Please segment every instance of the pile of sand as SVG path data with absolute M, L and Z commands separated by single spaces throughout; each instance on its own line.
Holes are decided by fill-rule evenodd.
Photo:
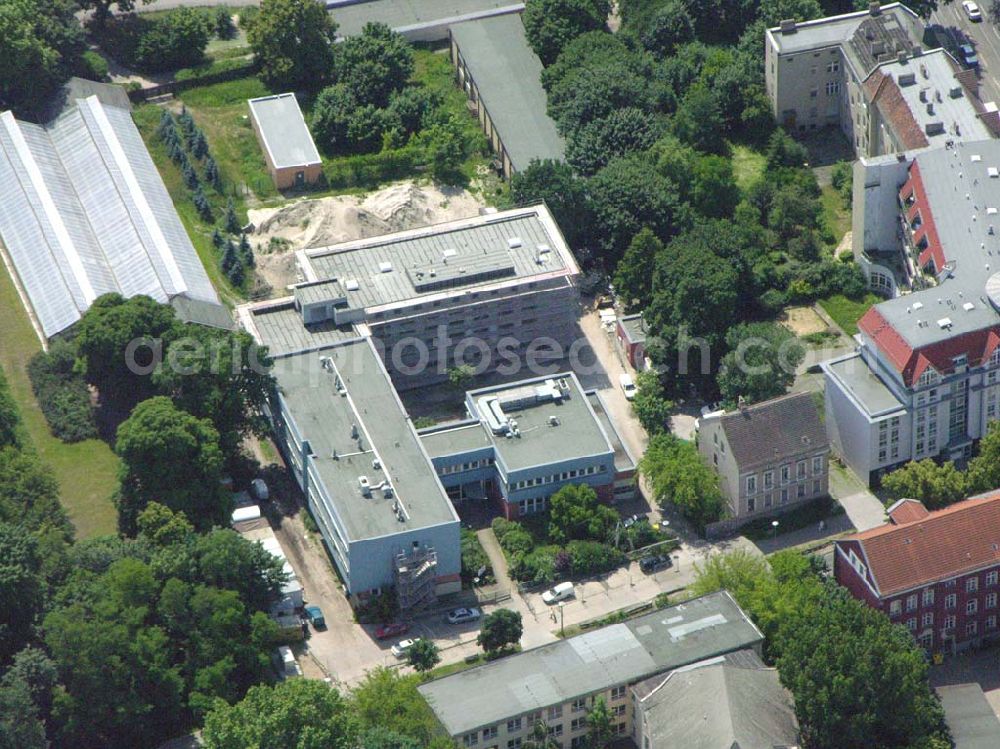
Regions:
M 300 280 L 294 258 L 294 250 L 320 247 L 477 215 L 484 204 L 469 192 L 461 189 L 401 182 L 365 196 L 342 196 L 299 200 L 279 208 L 253 209 L 248 212 L 249 220 L 255 228 L 250 238 L 257 255 L 258 272 L 273 289 L 273 296 L 284 296 L 286 286 Z

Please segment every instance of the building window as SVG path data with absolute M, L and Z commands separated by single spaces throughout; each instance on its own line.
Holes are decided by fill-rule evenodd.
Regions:
M 757 490 L 757 477 L 755 475 L 746 477 L 746 488 L 747 494 L 755 494 Z
M 507 733 L 515 733 L 521 730 L 522 724 L 522 719 L 519 717 L 507 721 Z
M 787 464 L 780 467 L 780 476 L 782 484 L 786 484 L 789 482 L 791 473 L 791 468 L 790 464 Z
M 986 618 L 985 627 L 990 630 L 996 629 L 997 625 L 997 619 L 996 615 L 991 615 Z
M 818 496 L 821 492 L 821 488 L 822 484 L 820 480 L 813 480 L 813 494 Z
M 498 726 L 494 725 L 483 729 L 482 736 L 484 741 L 496 738 L 498 734 Z
M 547 732 L 549 736 L 556 737 L 562 736 L 563 732 L 563 725 L 564 724 L 560 723 L 553 726 L 549 726 Z
M 971 599 L 967 601 L 966 610 L 966 614 L 970 615 L 975 614 L 978 610 L 978 603 L 977 599 Z
M 469 747 L 476 746 L 479 740 L 479 736 L 478 731 L 463 736 L 463 742 L 464 746 Z
M 755 511 L 755 500 L 752 496 L 747 499 L 747 510 L 749 514 Z
M 797 480 L 803 480 L 806 476 L 806 461 L 798 461 L 796 465 L 796 476 Z
M 911 631 L 915 631 L 917 627 L 917 619 L 914 617 L 912 617 L 907 619 L 906 623 L 906 627 Z
M 805 484 L 798 484 L 796 488 L 797 492 L 796 493 L 798 499 L 804 498 L 806 493 L 806 489 Z
M 966 580 L 966 592 L 974 592 L 978 590 L 978 577 L 973 577 Z
M 818 89 L 813 88 L 810 92 L 810 98 L 814 98 L 813 99 L 817 98 L 818 94 Z
M 768 492 L 765 496 L 764 505 L 766 509 L 772 507 L 773 501 L 773 497 L 772 493 Z
M 907 597 L 906 602 L 906 607 L 907 611 L 912 611 L 917 609 L 918 596 L 916 594 L 912 594 Z
M 611 694 L 611 699 L 616 700 L 624 698 L 626 693 L 626 688 L 624 685 L 613 687 Z
M 782 489 L 780 495 L 780 504 L 782 505 L 787 504 L 788 500 L 788 489 Z
M 922 596 L 922 601 L 924 606 L 928 606 L 934 603 L 934 588 L 928 588 L 923 591 Z
M 945 599 L 945 609 L 954 609 L 957 604 L 957 595 L 953 593 L 947 595 Z
M 507 749 L 518 749 L 521 747 L 523 740 L 520 736 L 519 738 L 512 739 L 507 741 Z
M 947 630 L 951 630 L 955 629 L 956 619 L 954 615 L 949 615 L 945 617 L 944 628 Z
M 840 93 L 840 81 L 831 81 L 826 84 L 826 92 L 827 96 L 832 96 Z
M 558 705 L 549 707 L 547 713 L 547 719 L 550 720 L 557 719 L 561 717 L 563 712 L 562 705 Z
M 612 715 L 615 717 L 621 717 L 625 715 L 627 705 L 622 704 L 612 707 Z
M 580 698 L 573 701 L 571 707 L 571 712 L 580 712 L 586 710 L 586 698 Z
M 586 728 L 587 722 L 586 717 L 580 717 L 572 720 L 571 725 L 571 732 L 575 732 Z
M 923 614 L 922 621 L 922 626 L 927 627 L 933 626 L 933 612 L 927 612 Z
M 767 471 L 763 473 L 764 489 L 769 489 L 773 488 L 774 483 L 773 479 L 774 479 L 773 471 Z
M 902 604 L 900 600 L 894 600 L 890 602 L 890 616 L 896 616 L 900 614 L 902 610 Z
M 814 475 L 822 472 L 823 468 L 823 460 L 822 456 L 817 456 L 812 458 L 812 471 Z
M 966 635 L 973 636 L 977 634 L 977 629 L 978 629 L 976 621 L 972 621 L 967 623 L 966 628 Z
M 995 608 L 997 604 L 997 592 L 991 592 L 986 595 L 985 601 L 985 608 Z

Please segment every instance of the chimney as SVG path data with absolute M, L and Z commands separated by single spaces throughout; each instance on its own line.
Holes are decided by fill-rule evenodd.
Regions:
M 880 4 L 877 0 L 869 3 L 869 14 L 874 17 L 881 15 L 881 8 Z
M 787 34 L 792 34 L 796 33 L 796 21 L 793 19 L 786 19 L 780 21 L 779 25 L 780 33 L 784 35 Z

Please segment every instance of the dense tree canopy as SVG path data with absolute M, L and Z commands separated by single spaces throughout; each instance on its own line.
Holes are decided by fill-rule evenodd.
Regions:
M 566 147 L 566 159 L 581 175 L 591 175 L 607 164 L 610 159 L 638 151 L 646 151 L 658 138 L 663 127 L 655 116 L 634 107 L 626 107 L 615 110 L 606 116 L 592 121 L 571 133 Z
M 345 84 L 355 94 L 360 104 L 369 104 L 380 108 L 388 105 L 391 94 L 405 86 L 413 72 L 414 66 L 412 47 L 404 38 L 384 24 L 369 22 L 363 27 L 362 34 L 350 37 L 337 46 L 335 58 L 336 75 L 338 82 Z
M 42 579 L 40 573 L 41 562 L 39 557 L 37 539 L 22 526 L 0 523 L 0 664 L 3 664 L 29 641 L 37 617 L 41 611 L 43 602 Z
M 554 542 L 561 543 L 575 539 L 584 540 L 605 540 L 618 521 L 618 516 L 613 509 L 599 502 L 596 493 L 590 486 L 583 484 L 572 484 L 563 487 L 553 494 L 549 501 L 549 536 Z
M 75 6 L 68 0 L 0 0 L 0 79 L 0 110 L 10 108 L 22 114 L 33 112 L 43 105 L 69 77 L 78 65 L 85 46 L 81 27 L 74 15 Z
M 324 6 L 312 0 L 262 0 L 259 15 L 254 19 L 247 32 L 247 39 L 254 53 L 261 77 L 273 91 L 296 90 L 317 91 L 332 80 L 334 69 L 334 41 L 337 26 Z
M 527 0 L 523 14 L 523 19 L 526 35 L 529 43 L 544 65 L 548 65 L 555 61 L 568 42 L 586 32 L 597 30 L 606 29 L 610 5 L 609 0 Z
M 669 418 L 674 405 L 664 394 L 663 386 L 657 371 L 652 368 L 639 373 L 636 379 L 637 391 L 632 402 L 632 409 L 648 434 L 653 435 L 669 430 Z
M 21 440 L 20 416 L 3 371 L 0 368 L 0 449 L 11 446 L 17 447 Z
M 228 520 L 230 500 L 221 487 L 223 457 L 219 447 L 218 433 L 207 419 L 199 419 L 176 408 L 169 398 L 158 396 L 139 403 L 125 422 L 119 427 L 115 449 L 122 461 L 120 476 L 121 487 L 117 499 L 120 529 L 129 534 L 135 533 L 138 514 L 151 502 L 159 502 L 173 510 L 183 512 L 196 527 L 206 529 L 214 525 L 226 525 Z
M 782 325 L 768 322 L 738 324 L 727 331 L 726 342 L 729 352 L 724 356 L 718 378 L 718 384 L 722 397 L 732 408 L 742 396 L 749 403 L 761 401 L 784 394 L 794 381 L 796 369 L 804 357 L 804 349 L 793 333 Z
M 965 475 L 957 470 L 953 462 L 949 461 L 939 464 L 928 458 L 920 461 L 912 461 L 882 478 L 882 486 L 890 496 L 896 499 L 903 498 L 910 498 L 918 500 L 931 510 L 939 509 L 967 497 Z
M 500 608 L 486 616 L 483 620 L 477 642 L 487 654 L 499 653 L 509 647 L 517 645 L 523 632 L 523 626 L 521 613 L 508 608 Z
M 434 641 L 426 638 L 416 640 L 406 652 L 406 658 L 408 663 L 418 672 L 423 673 L 429 671 L 435 667 L 441 660 L 438 647 Z
M 589 229 L 592 219 L 592 212 L 584 180 L 575 175 L 572 167 L 562 161 L 544 160 L 540 161 L 534 160 L 529 164 L 528 168 L 513 175 L 510 188 L 512 201 L 517 205 L 543 201 L 552 213 L 571 248 L 578 250 L 588 245 Z
M 656 503 L 661 504 L 672 504 L 689 520 L 700 528 L 723 517 L 725 504 L 720 488 L 717 474 L 704 460 L 692 443 L 681 440 L 669 433 L 663 433 L 653 436 L 638 466 L 640 473 L 651 483 Z
M 203 737 L 206 749 L 245 749 L 250 746 L 260 749 L 355 749 L 358 745 L 358 727 L 348 703 L 335 688 L 316 680 L 293 679 L 281 682 L 274 686 L 257 686 L 250 689 L 243 700 L 232 706 L 220 701 L 206 716 Z

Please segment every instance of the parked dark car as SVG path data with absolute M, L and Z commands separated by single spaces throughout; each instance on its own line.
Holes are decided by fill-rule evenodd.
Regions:
M 673 564 L 670 555 L 658 555 L 644 558 L 639 563 L 640 569 L 643 573 L 650 574 L 658 570 L 668 568 Z

